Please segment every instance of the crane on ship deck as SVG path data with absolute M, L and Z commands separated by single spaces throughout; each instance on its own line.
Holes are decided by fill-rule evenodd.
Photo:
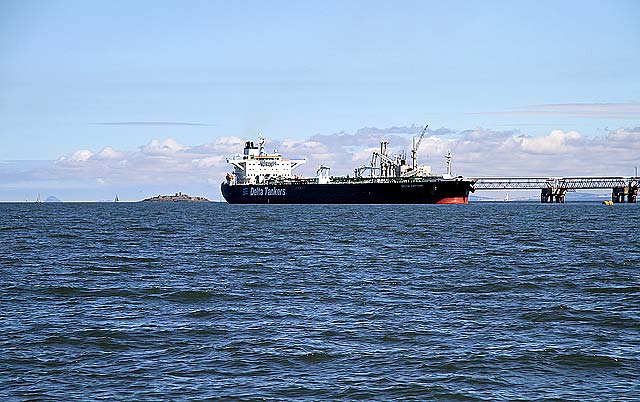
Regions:
M 413 146 L 411 151 L 412 165 L 412 170 L 416 171 L 417 167 L 417 152 L 423 139 L 425 134 L 426 134 L 428 128 L 428 124 L 427 123 L 421 132 L 419 137 L 417 141 L 413 140 Z
M 381 177 L 411 177 L 417 175 L 417 152 L 428 128 L 428 124 L 424 126 L 417 140 L 413 137 L 411 153 L 412 165 L 411 169 L 406 169 L 406 153 L 403 152 L 399 155 L 390 156 L 387 149 L 388 141 L 382 140 L 380 144 L 380 151 L 372 151 L 370 166 L 364 165 L 354 169 L 355 177 L 362 177 L 365 172 L 369 171 L 371 177 L 375 177 L 377 173 Z

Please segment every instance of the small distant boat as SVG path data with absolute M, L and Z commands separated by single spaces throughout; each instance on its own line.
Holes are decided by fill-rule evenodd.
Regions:
M 606 200 L 601 203 L 604 205 L 613 205 L 614 203 L 614 202 L 610 200 Z
M 119 202 L 119 199 L 117 193 L 115 196 L 114 202 Z
M 508 202 L 510 201 L 509 198 L 509 196 L 507 192 L 506 195 L 504 199 L 504 202 Z
M 41 198 L 40 193 L 38 193 L 37 198 L 35 202 L 37 203 L 41 203 L 42 202 Z

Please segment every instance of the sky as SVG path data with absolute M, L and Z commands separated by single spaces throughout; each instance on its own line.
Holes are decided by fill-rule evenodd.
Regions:
M 320 162 L 331 166 L 333 174 L 347 174 L 366 160 L 368 153 L 382 137 L 390 140 L 394 149 L 408 148 L 412 137 L 426 123 L 432 128 L 421 148 L 420 159 L 442 173 L 446 150 L 453 150 L 455 172 L 471 177 L 505 175 L 514 176 L 632 175 L 640 159 L 640 1 L 395 1 L 221 2 L 211 1 L 4 1 L 0 3 L 0 201 L 19 201 L 52 194 L 63 200 L 97 201 L 118 198 L 132 201 L 154 195 L 179 192 L 219 199 L 219 184 L 229 169 L 224 158 L 241 151 L 243 140 L 265 135 L 269 144 L 290 158 L 308 157 L 300 173 L 313 175 Z

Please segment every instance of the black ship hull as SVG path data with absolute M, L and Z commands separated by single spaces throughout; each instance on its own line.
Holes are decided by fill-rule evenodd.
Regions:
M 473 181 L 462 179 L 427 179 L 423 180 L 380 182 L 350 182 L 321 184 L 312 183 L 261 184 L 257 185 L 221 183 L 221 191 L 226 201 L 231 204 L 467 204 L 469 192 L 473 190 Z

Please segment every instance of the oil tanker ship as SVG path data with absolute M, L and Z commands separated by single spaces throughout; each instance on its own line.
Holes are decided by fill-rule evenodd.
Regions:
M 406 152 L 396 155 L 389 155 L 387 141 L 381 141 L 380 148 L 372 153 L 371 163 L 354 169 L 354 177 L 337 177 L 331 176 L 329 167 L 321 165 L 318 169 L 316 177 L 299 177 L 293 174 L 293 170 L 302 164 L 306 163 L 306 159 L 285 159 L 276 151 L 270 154 L 264 151 L 265 138 L 260 138 L 257 145 L 250 141 L 246 141 L 243 153 L 226 160 L 233 166 L 233 173 L 227 173 L 225 182 L 221 183 L 221 190 L 226 202 L 233 204 L 467 204 L 469 193 L 474 191 L 474 181 L 460 176 L 454 177 L 451 173 L 451 153 L 446 155 L 447 173 L 442 175 L 432 174 L 430 166 L 417 164 L 417 150 L 426 131 L 426 126 L 417 141 L 414 139 L 411 154 L 412 164 L 407 164 Z

